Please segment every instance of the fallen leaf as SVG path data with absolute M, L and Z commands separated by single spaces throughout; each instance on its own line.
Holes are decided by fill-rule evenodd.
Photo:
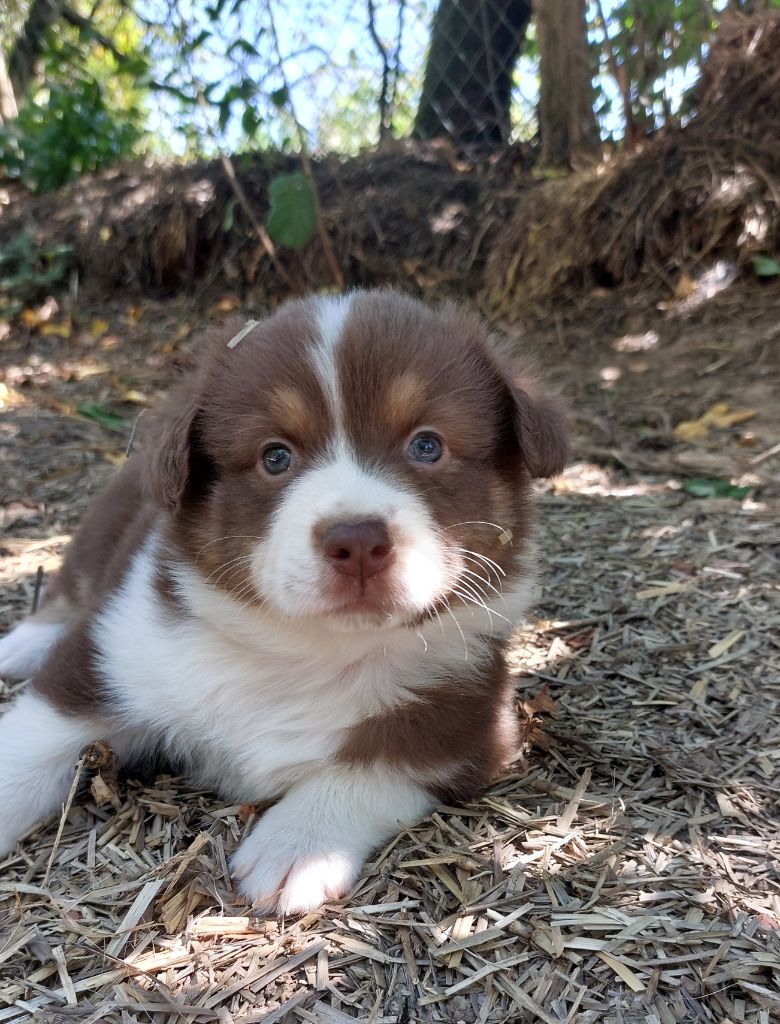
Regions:
M 536 694 L 528 700 L 523 702 L 523 707 L 530 716 L 536 713 L 544 713 L 552 715 L 557 714 L 558 707 L 556 702 L 550 694 L 549 687 L 546 683 Z
M 732 410 L 727 403 L 719 402 L 710 407 L 698 420 L 682 421 L 673 429 L 674 436 L 681 440 L 690 442 L 708 438 L 710 428 L 725 429 L 753 418 L 756 414 L 756 410 L 748 408 Z
M 109 322 L 100 318 L 96 318 L 91 321 L 90 330 L 96 340 L 100 338 L 109 329 Z
M 696 289 L 696 282 L 685 272 L 681 274 L 674 289 L 674 297 L 677 299 L 684 299 L 690 296 Z
M 71 336 L 72 328 L 69 322 L 59 324 L 55 323 L 45 323 L 40 325 L 40 334 L 44 336 L 55 336 L 68 339 Z
M 127 312 L 127 318 L 130 323 L 133 324 L 137 323 L 143 315 L 143 307 L 137 305 L 128 307 Z
M 108 429 L 119 432 L 127 431 L 128 421 L 124 418 L 96 404 L 84 404 L 76 407 L 77 411 L 82 415 L 97 422 Z
M 693 496 L 699 498 L 730 498 L 736 500 L 743 500 L 751 490 L 751 486 L 742 486 L 732 485 L 728 480 L 712 479 L 695 479 L 685 481 L 682 485 L 682 489 Z

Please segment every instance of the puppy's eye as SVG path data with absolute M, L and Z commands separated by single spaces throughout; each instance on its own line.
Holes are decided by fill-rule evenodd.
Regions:
M 415 461 L 423 463 L 435 463 L 442 457 L 443 451 L 443 445 L 441 441 L 435 434 L 429 433 L 420 433 L 413 438 L 409 446 L 408 451 L 411 458 Z
M 292 464 L 292 452 L 286 446 L 280 445 L 274 445 L 265 449 L 262 458 L 262 464 L 264 469 L 271 475 L 278 475 L 289 470 Z

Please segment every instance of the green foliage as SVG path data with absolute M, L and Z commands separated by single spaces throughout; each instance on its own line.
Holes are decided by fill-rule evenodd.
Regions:
M 7 176 L 17 178 L 36 191 L 49 191 L 82 174 L 105 168 L 134 153 L 143 135 L 149 68 L 141 47 L 142 35 L 136 16 L 125 12 L 117 0 L 109 0 L 94 19 L 79 29 L 60 20 L 48 33 L 41 61 L 42 75 L 25 96 L 19 97 L 19 116 L 0 130 L 0 165 Z M 102 44 L 110 32 L 110 42 L 122 60 Z
M 16 121 L 8 128 L 0 130 L 0 160 L 9 176 L 20 179 L 35 191 L 41 192 L 56 189 L 69 180 L 82 174 L 113 165 L 119 159 L 131 153 L 142 132 L 135 118 L 117 116 L 107 105 L 103 90 L 97 81 L 85 78 L 76 80 L 68 86 L 54 82 L 40 99 L 28 101 L 22 108 Z
M 64 245 L 45 249 L 38 249 L 28 235 L 20 234 L 5 246 L 0 248 L 0 314 L 7 316 L 16 314 L 27 304 L 43 297 L 50 291 L 52 286 L 64 282 L 72 264 L 72 250 Z
M 754 273 L 759 277 L 774 277 L 780 275 L 780 262 L 773 258 L 764 254 L 757 254 L 752 257 L 752 262 Z
M 272 239 L 279 244 L 293 249 L 302 248 L 312 239 L 316 224 L 315 196 L 309 179 L 302 172 L 288 174 L 281 174 L 272 179 L 269 185 L 270 210 L 266 223 L 267 230 Z
M 637 125 L 650 132 L 675 116 L 673 92 L 680 92 L 680 84 L 700 63 L 717 23 L 716 6 L 708 0 L 622 0 L 613 7 L 608 17 L 608 28 L 612 51 L 630 83 L 631 104 Z M 597 105 L 608 108 L 609 100 L 600 87 Z M 607 68 L 606 54 L 602 54 L 602 70 Z M 595 34 L 603 40 L 604 34 L 602 26 Z M 669 88 L 673 79 L 678 83 L 674 90 Z

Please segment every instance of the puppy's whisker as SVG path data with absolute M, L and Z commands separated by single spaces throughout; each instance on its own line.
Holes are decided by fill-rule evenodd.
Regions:
M 464 648 L 464 660 L 468 660 L 469 655 L 468 646 L 465 635 L 461 626 L 451 608 L 448 599 L 444 598 L 445 608 L 455 624 L 460 634 Z
M 441 530 L 444 531 L 468 525 L 483 525 L 492 527 L 499 531 L 499 533 L 505 533 L 506 531 L 505 527 L 489 521 L 462 521 L 462 522 L 451 524 L 445 527 L 441 527 Z
M 201 547 L 196 554 L 196 562 L 199 560 L 202 553 L 208 547 L 221 542 L 234 539 L 246 539 L 258 541 L 262 541 L 262 537 L 255 535 L 223 535 L 208 542 Z
M 453 592 L 463 600 L 467 602 L 483 609 L 489 617 L 492 627 L 492 616 L 499 618 L 511 626 L 515 624 L 510 619 L 491 608 L 482 600 L 470 593 L 454 588 Z
M 500 576 L 506 576 L 506 571 L 497 563 L 482 553 L 470 549 L 458 548 L 457 550 L 463 554 L 470 555 L 485 563 L 491 568 Z
M 505 600 L 504 596 L 501 590 L 492 584 L 488 579 L 469 569 L 464 568 L 461 573 L 472 577 L 491 589 L 501 601 Z
M 231 574 L 241 568 L 243 564 L 249 564 L 251 561 L 251 556 L 247 555 L 241 555 L 227 561 L 214 569 L 206 578 L 206 582 L 211 582 L 216 573 L 220 573 L 217 579 L 213 581 L 216 586 L 232 566 Z

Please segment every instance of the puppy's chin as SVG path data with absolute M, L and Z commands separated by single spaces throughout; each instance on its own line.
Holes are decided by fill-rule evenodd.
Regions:
M 385 584 L 372 579 L 362 586 L 357 581 L 340 578 L 313 579 L 307 587 L 282 588 L 277 592 L 261 591 L 257 581 L 254 588 L 263 595 L 260 600 L 266 610 L 272 609 L 277 616 L 290 622 L 317 621 L 327 624 L 327 628 L 340 633 L 383 630 L 414 625 L 426 618 L 434 605 L 438 603 L 436 597 L 423 606 L 396 580 L 388 580 Z

